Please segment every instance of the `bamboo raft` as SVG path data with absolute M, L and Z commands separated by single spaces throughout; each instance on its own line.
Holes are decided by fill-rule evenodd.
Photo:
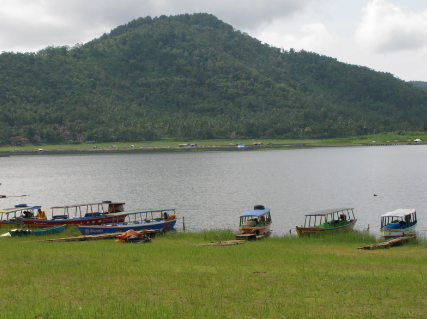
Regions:
M 415 234 L 409 234 L 409 235 L 402 237 L 391 239 L 381 243 L 369 245 L 357 248 L 360 249 L 368 250 L 381 249 L 387 249 L 394 246 L 401 245 L 408 241 L 409 239 L 414 238 L 415 238 Z
M 123 234 L 123 232 L 119 232 L 115 233 L 106 234 L 94 235 L 89 235 L 74 237 L 51 239 L 41 240 L 37 242 L 62 242 L 83 241 L 97 240 L 110 239 L 116 239 L 118 234 L 119 235 Z M 152 238 L 161 233 L 161 231 L 159 230 L 145 230 L 140 232 L 145 233 L 148 237 Z

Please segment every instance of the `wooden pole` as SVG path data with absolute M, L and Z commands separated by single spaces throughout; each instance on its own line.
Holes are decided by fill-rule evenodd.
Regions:
M 183 219 L 183 230 L 185 233 L 185 225 L 184 216 Z

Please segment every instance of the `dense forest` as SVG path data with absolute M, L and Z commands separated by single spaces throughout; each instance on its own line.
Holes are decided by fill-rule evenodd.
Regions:
M 424 90 L 427 90 L 427 82 L 423 81 L 410 81 L 410 83 L 417 87 L 418 87 Z
M 377 72 L 364 67 L 340 63 L 336 59 L 305 51 L 283 50 L 269 46 L 208 14 L 182 15 L 139 18 L 87 43 L 73 46 L 51 46 L 34 53 L 15 53 L 3 52 L 0 56 L 0 144 L 48 142 L 111 141 L 134 141 L 176 138 L 210 139 L 217 138 L 308 138 L 341 137 L 383 132 L 423 131 L 427 129 L 427 92 L 390 74 Z

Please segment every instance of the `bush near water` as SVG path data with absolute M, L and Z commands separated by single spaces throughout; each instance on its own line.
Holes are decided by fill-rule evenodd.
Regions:
M 425 318 L 427 278 L 426 274 L 427 248 L 425 240 L 415 240 L 403 246 L 383 250 L 365 251 L 356 248 L 377 242 L 375 237 L 366 232 L 353 232 L 328 236 L 300 238 L 294 236 L 272 237 L 235 246 L 200 246 L 207 243 L 234 239 L 235 233 L 228 230 L 213 230 L 194 233 L 173 232 L 154 238 L 151 244 L 121 244 L 111 240 L 48 243 L 36 242 L 41 238 L 1 238 L 0 291 L 2 298 L 1 318 L 263 318 Z M 67 229 L 65 233 L 45 238 L 54 238 L 80 235 L 76 229 Z

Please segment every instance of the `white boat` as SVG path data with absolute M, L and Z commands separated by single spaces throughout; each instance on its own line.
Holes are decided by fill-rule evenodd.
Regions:
M 385 240 L 406 236 L 406 235 L 415 233 L 415 228 L 417 224 L 417 217 L 415 209 L 398 209 L 382 215 L 381 218 L 381 228 L 380 230 Z

